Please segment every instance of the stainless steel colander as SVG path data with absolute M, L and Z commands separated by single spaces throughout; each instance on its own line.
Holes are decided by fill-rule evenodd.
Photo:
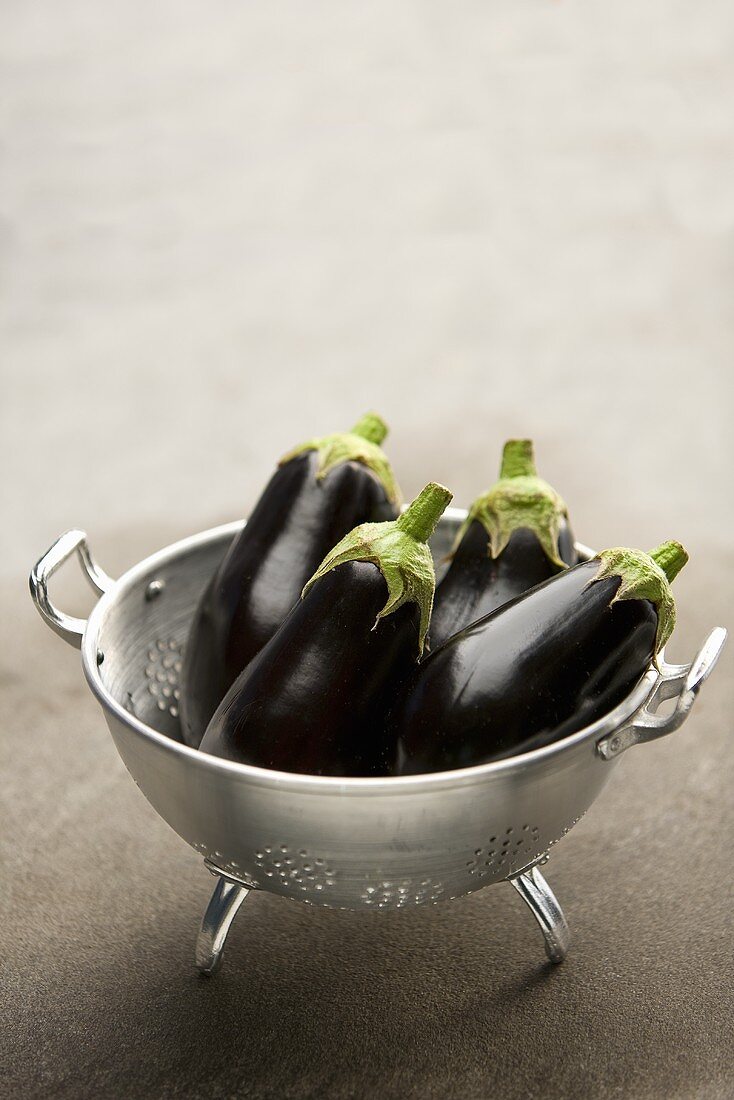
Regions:
M 581 818 L 605 785 L 621 753 L 633 745 L 665 735 L 681 725 L 717 659 L 727 633 L 715 628 L 691 664 L 652 666 L 627 698 L 603 719 L 557 743 L 519 757 L 450 772 L 388 779 L 362 779 L 304 776 L 236 764 L 198 752 L 178 742 L 179 671 L 189 624 L 200 594 L 242 524 L 234 523 L 185 539 L 147 558 L 114 582 L 94 562 L 83 531 L 73 530 L 61 536 L 35 566 L 29 579 L 34 602 L 47 623 L 69 643 L 81 648 L 84 673 L 103 710 L 118 751 L 132 776 L 158 814 L 203 857 L 218 880 L 197 938 L 196 963 L 205 974 L 216 970 L 233 917 L 250 890 L 261 889 L 316 905 L 348 909 L 386 910 L 452 899 L 497 882 L 510 881 L 532 910 L 543 932 L 548 958 L 560 963 L 568 950 L 569 935 L 563 914 L 539 870 L 552 846 Z M 100 599 L 86 621 L 66 616 L 50 603 L 48 579 L 75 552 Z M 431 544 L 437 560 L 446 553 L 465 512 L 450 508 L 440 522 Z M 662 701 L 673 698 L 676 703 L 664 717 L 656 713 Z

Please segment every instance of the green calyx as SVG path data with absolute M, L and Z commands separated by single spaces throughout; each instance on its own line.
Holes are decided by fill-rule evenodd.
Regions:
M 285 454 L 279 462 L 281 466 L 307 451 L 314 450 L 318 452 L 319 462 L 316 474 L 317 480 L 321 481 L 335 468 L 348 461 L 358 462 L 370 469 L 383 486 L 388 500 L 395 504 L 399 503 L 401 497 L 399 488 L 389 462 L 380 446 L 388 431 L 386 423 L 375 413 L 366 413 L 349 432 L 336 433 L 306 441 Z
M 380 523 L 367 523 L 356 527 L 332 549 L 303 589 L 303 597 L 321 577 L 341 564 L 352 561 L 372 562 L 381 572 L 388 587 L 388 600 L 377 616 L 377 622 L 408 602 L 416 602 L 420 612 L 418 655 L 422 654 L 431 614 L 435 588 L 435 574 L 431 552 L 426 544 L 443 512 L 452 498 L 450 491 L 439 484 L 429 483 L 396 520 Z
M 455 550 L 473 520 L 480 522 L 489 536 L 489 555 L 496 559 L 506 547 L 513 533 L 519 529 L 528 529 L 535 534 L 549 560 L 560 568 L 566 568 L 567 564 L 561 558 L 558 542 L 562 520 L 567 517 L 567 508 L 559 494 L 546 482 L 537 476 L 532 440 L 510 440 L 505 443 L 499 480 L 488 491 L 474 501 L 457 535 Z
M 688 554 L 679 542 L 668 541 L 648 553 L 639 550 L 621 547 L 610 548 L 599 553 L 596 558 L 600 563 L 599 570 L 590 583 L 594 583 L 607 577 L 621 577 L 621 583 L 611 603 L 627 599 L 648 600 L 654 604 L 658 618 L 655 648 L 656 657 L 673 632 L 676 619 L 676 607 L 670 584 L 688 560 Z

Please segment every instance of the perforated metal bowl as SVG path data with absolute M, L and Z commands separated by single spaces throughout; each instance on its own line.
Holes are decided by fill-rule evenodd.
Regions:
M 717 627 L 691 665 L 651 667 L 625 701 L 600 721 L 552 745 L 512 759 L 444 773 L 385 779 L 345 779 L 282 773 L 224 761 L 178 742 L 179 673 L 188 627 L 199 596 L 241 525 L 237 522 L 188 538 L 152 555 L 113 582 L 94 562 L 82 531 L 70 531 L 57 540 L 32 571 L 30 582 L 34 602 L 49 625 L 67 641 L 81 648 L 84 673 L 101 706 L 119 752 L 133 778 L 157 812 L 206 860 L 219 879 L 199 936 L 197 962 L 208 973 L 218 964 L 231 919 L 249 890 L 258 888 L 313 904 L 348 909 L 385 910 L 455 898 L 493 883 L 510 880 L 530 906 L 544 931 L 548 956 L 559 962 L 567 951 L 568 931 L 560 909 L 537 868 L 552 846 L 581 818 L 605 785 L 621 752 L 635 743 L 664 735 L 683 723 L 723 644 L 726 632 Z M 53 606 L 48 595 L 48 577 L 75 552 L 100 599 L 86 622 L 66 616 Z M 453 509 L 442 518 L 431 545 L 438 560 L 445 554 L 465 513 Z M 663 718 L 655 714 L 660 702 L 674 696 L 675 708 Z

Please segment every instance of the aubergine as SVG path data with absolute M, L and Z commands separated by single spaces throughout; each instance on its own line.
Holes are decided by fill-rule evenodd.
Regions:
M 316 775 L 369 776 L 388 774 L 394 753 L 385 736 L 385 719 L 391 699 L 417 663 L 424 645 L 435 587 L 434 563 L 426 543 L 452 495 L 443 487 L 431 482 L 396 521 L 358 526 L 328 554 L 304 589 L 304 594 L 273 637 L 235 681 L 211 720 L 199 749 L 241 763 L 284 771 Z
M 390 466 L 380 447 L 388 428 L 375 413 L 366 414 L 351 431 L 310 440 L 284 455 L 241 532 L 237 535 L 201 597 L 190 628 L 182 672 L 181 705 L 181 732 L 184 743 L 197 748 L 211 717 L 234 680 L 274 634 L 300 596 L 302 588 L 330 548 L 360 522 L 388 520 L 396 515 L 400 493 Z
M 402 688 L 388 724 L 396 746 L 395 773 L 412 774 L 461 768 L 520 754 L 550 744 L 603 717 L 626 697 L 654 660 L 674 628 L 676 607 L 669 585 L 688 559 L 684 548 L 675 542 L 666 542 L 649 554 L 628 548 L 614 548 L 561 573 L 465 629 L 427 657 Z
M 537 476 L 532 440 L 514 439 L 505 442 L 499 480 L 485 493 L 474 501 L 458 534 L 448 570 L 437 586 L 429 635 L 430 649 L 436 649 L 456 633 L 569 566 L 575 565 L 578 560 L 565 502 L 550 485 Z

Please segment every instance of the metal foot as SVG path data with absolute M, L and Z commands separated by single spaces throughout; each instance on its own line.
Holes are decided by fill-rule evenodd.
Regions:
M 195 953 L 196 966 L 202 974 L 213 975 L 221 965 L 226 939 L 230 928 L 240 906 L 250 892 L 249 888 L 220 876 L 212 895 L 203 918 L 197 938 Z
M 555 964 L 561 963 L 566 957 L 570 944 L 570 932 L 567 922 L 555 896 L 536 865 L 509 880 L 526 903 L 538 922 L 545 941 L 545 948 L 548 959 Z

